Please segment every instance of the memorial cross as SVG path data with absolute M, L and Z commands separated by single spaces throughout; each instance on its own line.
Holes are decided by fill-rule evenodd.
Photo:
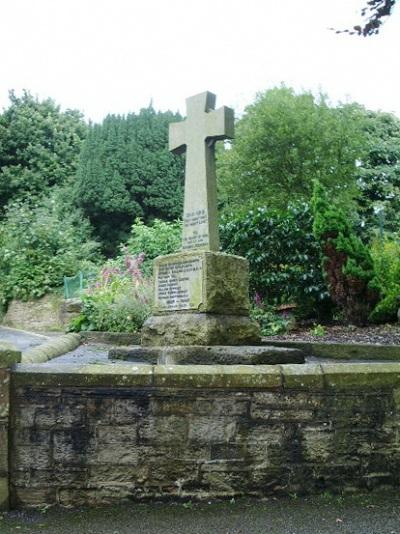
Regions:
M 186 99 L 187 111 L 187 117 L 183 122 L 169 124 L 169 147 L 172 152 L 180 154 L 186 151 L 185 184 L 182 246 L 183 250 L 204 250 L 219 251 L 219 239 L 217 205 L 217 192 L 215 168 L 215 141 L 234 137 L 234 111 L 226 106 L 214 111 L 216 96 L 208 91 Z

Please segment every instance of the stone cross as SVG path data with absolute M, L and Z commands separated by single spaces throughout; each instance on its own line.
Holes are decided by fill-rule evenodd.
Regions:
M 209 92 L 204 92 L 186 99 L 187 111 L 187 119 L 181 122 L 169 124 L 169 150 L 179 154 L 186 151 L 185 186 L 182 245 L 182 250 L 204 250 L 219 251 L 219 239 L 217 205 L 217 192 L 215 168 L 215 141 L 234 137 L 234 111 L 226 106 L 214 111 L 216 96 Z

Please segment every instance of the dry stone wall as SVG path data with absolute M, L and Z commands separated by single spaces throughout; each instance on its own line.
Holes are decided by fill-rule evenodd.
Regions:
M 400 462 L 399 412 L 400 389 L 400 364 L 356 365 L 347 364 L 262 366 L 159 366 L 122 364 L 117 366 L 94 365 L 55 373 L 49 366 L 21 365 L 13 375 L 11 453 L 11 493 L 14 506 L 54 504 L 72 505 L 108 503 L 123 499 L 224 497 L 238 495 L 301 494 L 328 490 L 335 491 L 399 484 Z

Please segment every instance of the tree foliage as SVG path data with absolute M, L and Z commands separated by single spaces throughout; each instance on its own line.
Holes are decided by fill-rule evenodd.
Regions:
M 391 113 L 368 111 L 360 107 L 365 137 L 365 149 L 358 162 L 358 182 L 361 192 L 359 200 L 361 211 L 361 216 L 367 226 L 372 227 L 379 227 L 391 232 L 400 230 L 400 120 Z
M 342 310 L 347 320 L 352 324 L 362 325 L 366 324 L 370 313 L 379 299 L 379 287 L 376 281 L 372 257 L 367 247 L 354 232 L 348 218 L 340 206 L 333 202 L 326 189 L 315 179 L 312 202 L 314 217 L 313 229 L 315 237 L 320 243 L 323 254 L 323 266 L 331 298 Z
M 378 34 L 385 17 L 391 16 L 396 0 L 369 0 L 361 10 L 361 16 L 365 19 L 362 23 L 355 26 L 350 30 L 349 29 L 343 30 L 336 30 L 336 33 L 347 33 L 351 35 L 356 35 L 365 37 Z
M 258 206 L 286 209 L 292 200 L 309 201 L 312 194 L 312 180 L 316 178 L 328 188 L 332 195 L 346 201 L 356 192 L 355 162 L 360 153 L 361 133 L 359 122 L 355 119 L 359 112 L 358 108 L 349 105 L 331 108 L 323 95 L 316 99 L 311 93 L 295 94 L 294 90 L 284 87 L 279 87 L 258 95 L 255 103 L 246 108 L 245 114 L 237 124 L 236 137 L 230 150 L 226 150 L 220 155 L 218 163 L 220 179 L 221 200 L 230 207 L 252 209 Z
M 250 265 L 250 286 L 253 293 L 257 293 L 263 301 L 270 305 L 277 304 L 297 303 L 303 314 L 324 315 L 330 308 L 329 294 L 322 276 L 320 257 L 320 248 L 312 232 L 313 218 L 309 207 L 306 203 L 290 204 L 286 212 L 282 212 L 265 208 L 259 208 L 237 215 L 225 215 L 221 225 L 221 238 L 224 250 L 246 257 Z
M 137 256 L 142 253 L 144 254 L 143 263 L 141 267 L 146 276 L 152 273 L 153 260 L 158 256 L 176 252 L 181 248 L 182 225 L 181 221 L 174 221 L 172 222 L 156 219 L 149 225 L 145 225 L 141 219 L 137 219 L 132 226 L 130 235 L 126 244 L 121 246 L 122 254 L 128 253 L 132 255 Z
M 155 218 L 171 220 L 181 215 L 183 200 L 183 161 L 168 151 L 168 124 L 181 118 L 170 112 L 156 112 L 150 107 L 142 110 L 137 114 L 132 113 L 125 116 L 108 116 L 101 125 L 91 126 L 82 153 L 74 189 L 75 202 L 89 219 L 95 230 L 96 234 L 101 240 L 107 253 L 115 253 L 118 243 L 126 240 L 133 221 L 138 217 L 143 219 L 146 223 Z
M 59 107 L 50 99 L 40 101 L 25 91 L 21 97 L 17 97 L 13 91 L 9 93 L 11 104 L 0 116 L 0 214 L 4 212 L 5 206 L 11 201 L 22 200 L 48 192 L 51 187 L 65 183 L 69 178 L 75 174 L 82 142 L 86 134 L 86 126 L 79 112 L 70 110 L 61 112 Z
M 61 286 L 65 275 L 73 275 L 98 257 L 98 244 L 90 239 L 90 228 L 77 211 L 64 210 L 62 203 L 54 192 L 50 197 L 33 207 L 27 202 L 12 202 L 7 208 L 4 220 L 0 225 L 0 303 L 5 304 L 12 298 L 25 300 L 39 297 Z
M 376 274 L 376 278 L 380 288 L 382 299 L 376 306 L 370 316 L 371 320 L 375 322 L 387 322 L 396 320 L 400 304 L 400 235 L 389 236 L 387 234 L 374 239 L 372 243 L 371 252 L 374 263 L 374 269 Z

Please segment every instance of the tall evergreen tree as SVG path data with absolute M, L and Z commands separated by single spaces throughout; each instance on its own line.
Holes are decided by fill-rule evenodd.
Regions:
M 74 189 L 75 202 L 89 218 L 97 235 L 101 240 L 106 253 L 111 254 L 115 252 L 118 243 L 126 239 L 132 224 L 136 217 L 141 217 L 146 223 L 155 218 L 171 220 L 181 216 L 183 199 L 183 162 L 168 151 L 168 123 L 179 120 L 180 116 L 167 112 L 157 112 L 150 106 L 136 114 L 132 113 L 125 116 L 110 115 L 99 125 L 91 126 L 82 153 Z
M 80 113 L 76 111 L 68 110 L 62 113 L 59 107 L 50 99 L 40 101 L 25 91 L 22 96 L 18 98 L 11 90 L 10 95 L 11 104 L 0 116 L 0 217 L 4 212 L 5 207 L 11 200 L 24 200 L 42 194 L 55 185 L 62 185 L 76 172 L 82 141 L 86 134 L 87 128 Z

